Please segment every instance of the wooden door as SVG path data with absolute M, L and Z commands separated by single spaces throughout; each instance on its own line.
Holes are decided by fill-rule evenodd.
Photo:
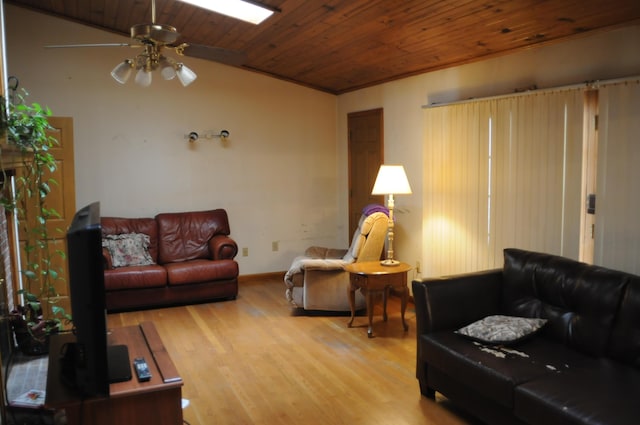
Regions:
M 363 207 L 371 203 L 384 204 L 384 196 L 378 195 L 371 195 L 372 188 L 379 168 L 383 161 L 383 109 L 376 109 L 348 114 L 349 165 L 349 238 L 357 227 Z
M 55 288 L 60 296 L 59 302 L 61 306 L 70 312 L 68 296 L 68 271 L 66 257 L 54 253 L 59 250 L 66 253 L 66 232 L 75 213 L 75 188 L 74 155 L 73 119 L 68 117 L 49 117 L 49 122 L 53 129 L 49 134 L 58 140 L 58 145 L 51 148 L 51 152 L 56 160 L 57 168 L 51 176 L 57 183 L 50 185 L 51 190 L 46 199 L 46 208 L 54 209 L 58 213 L 59 217 L 48 219 L 47 224 L 49 238 L 49 250 L 52 254 L 52 268 L 60 271 L 60 279 L 56 280 Z M 20 226 L 19 240 L 20 248 L 24 247 L 25 236 L 22 222 Z M 26 220 L 32 220 L 27 211 Z M 18 167 L 15 172 L 19 175 L 21 171 Z M 19 251 L 24 255 L 23 248 Z

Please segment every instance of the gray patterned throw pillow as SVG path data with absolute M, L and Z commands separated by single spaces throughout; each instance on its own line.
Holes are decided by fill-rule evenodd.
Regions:
M 541 329 L 547 321 L 547 319 L 518 317 L 499 315 L 491 315 L 455 331 L 459 335 L 487 344 L 504 345 L 514 344 L 532 335 Z

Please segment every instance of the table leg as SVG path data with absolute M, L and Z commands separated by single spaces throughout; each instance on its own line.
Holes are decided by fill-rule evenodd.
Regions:
M 408 298 L 408 287 L 405 285 L 403 288 L 401 298 L 401 316 L 403 327 L 405 332 L 408 331 L 408 326 L 405 321 L 405 314 Z
M 387 308 L 387 302 L 390 290 L 390 287 L 386 287 L 383 291 L 383 319 L 386 323 L 388 321 Z
M 373 296 L 372 291 L 367 290 L 366 293 L 366 304 L 368 319 L 368 329 L 367 333 L 369 338 L 371 338 L 374 336 L 373 333 L 372 320 L 373 322 L 373 312 L 374 308 L 373 301 Z
M 351 315 L 350 320 L 348 323 L 348 328 L 352 327 L 352 324 L 354 320 L 355 314 L 355 292 L 357 288 L 356 287 L 350 279 L 350 283 L 348 287 L 348 297 L 350 308 Z

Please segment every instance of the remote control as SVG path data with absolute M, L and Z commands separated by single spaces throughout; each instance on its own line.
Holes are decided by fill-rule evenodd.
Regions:
M 137 377 L 140 382 L 145 382 L 151 380 L 151 374 L 148 367 L 147 363 L 143 357 L 138 357 L 140 358 L 135 358 L 133 362 Z

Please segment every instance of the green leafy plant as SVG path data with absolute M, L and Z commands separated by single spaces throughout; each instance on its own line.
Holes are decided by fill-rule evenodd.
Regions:
M 55 304 L 51 305 L 51 316 L 45 321 L 42 315 L 42 304 L 37 296 L 22 289 L 18 293 L 23 295 L 25 300 L 21 314 L 25 319 L 32 330 L 35 326 L 40 326 L 41 329 L 44 329 L 47 334 L 52 330 L 61 328 L 64 325 L 70 323 L 72 319 L 71 315 L 66 312 L 65 309 Z
M 6 133 L 7 125 L 6 99 L 2 96 L 0 96 L 0 139 L 4 138 Z
M 18 292 L 24 296 L 25 301 L 24 305 L 19 305 L 10 315 L 10 322 L 14 332 L 19 347 L 24 354 L 35 355 L 46 354 L 48 351 L 48 337 L 57 332 L 67 323 L 71 322 L 72 318 L 63 308 L 55 305 L 51 305 L 52 316 L 44 320 L 40 299 L 33 294 L 22 290 Z
M 55 260 L 63 260 L 67 257 L 62 249 L 55 249 L 51 241 L 49 220 L 61 217 L 57 211 L 47 205 L 46 198 L 51 192 L 52 186 L 58 184 L 52 175 L 57 170 L 57 162 L 50 150 L 59 142 L 47 132 L 52 129 L 48 119 L 51 115 L 51 110 L 37 103 L 27 104 L 23 94 L 14 95 L 13 100 L 7 107 L 6 122 L 6 132 L 9 145 L 19 149 L 20 157 L 20 164 L 15 180 L 15 191 L 13 197 L 3 197 L 2 201 L 6 209 L 14 213 L 19 219 L 22 240 L 21 274 L 23 278 L 23 289 L 19 293 L 23 295 L 25 303 L 20 312 L 30 329 L 43 329 L 45 334 L 57 331 L 64 322 L 69 322 L 72 318 L 57 304 L 59 295 L 56 284 L 64 281 L 60 268 L 55 266 Z M 62 232 L 61 228 L 54 231 Z

